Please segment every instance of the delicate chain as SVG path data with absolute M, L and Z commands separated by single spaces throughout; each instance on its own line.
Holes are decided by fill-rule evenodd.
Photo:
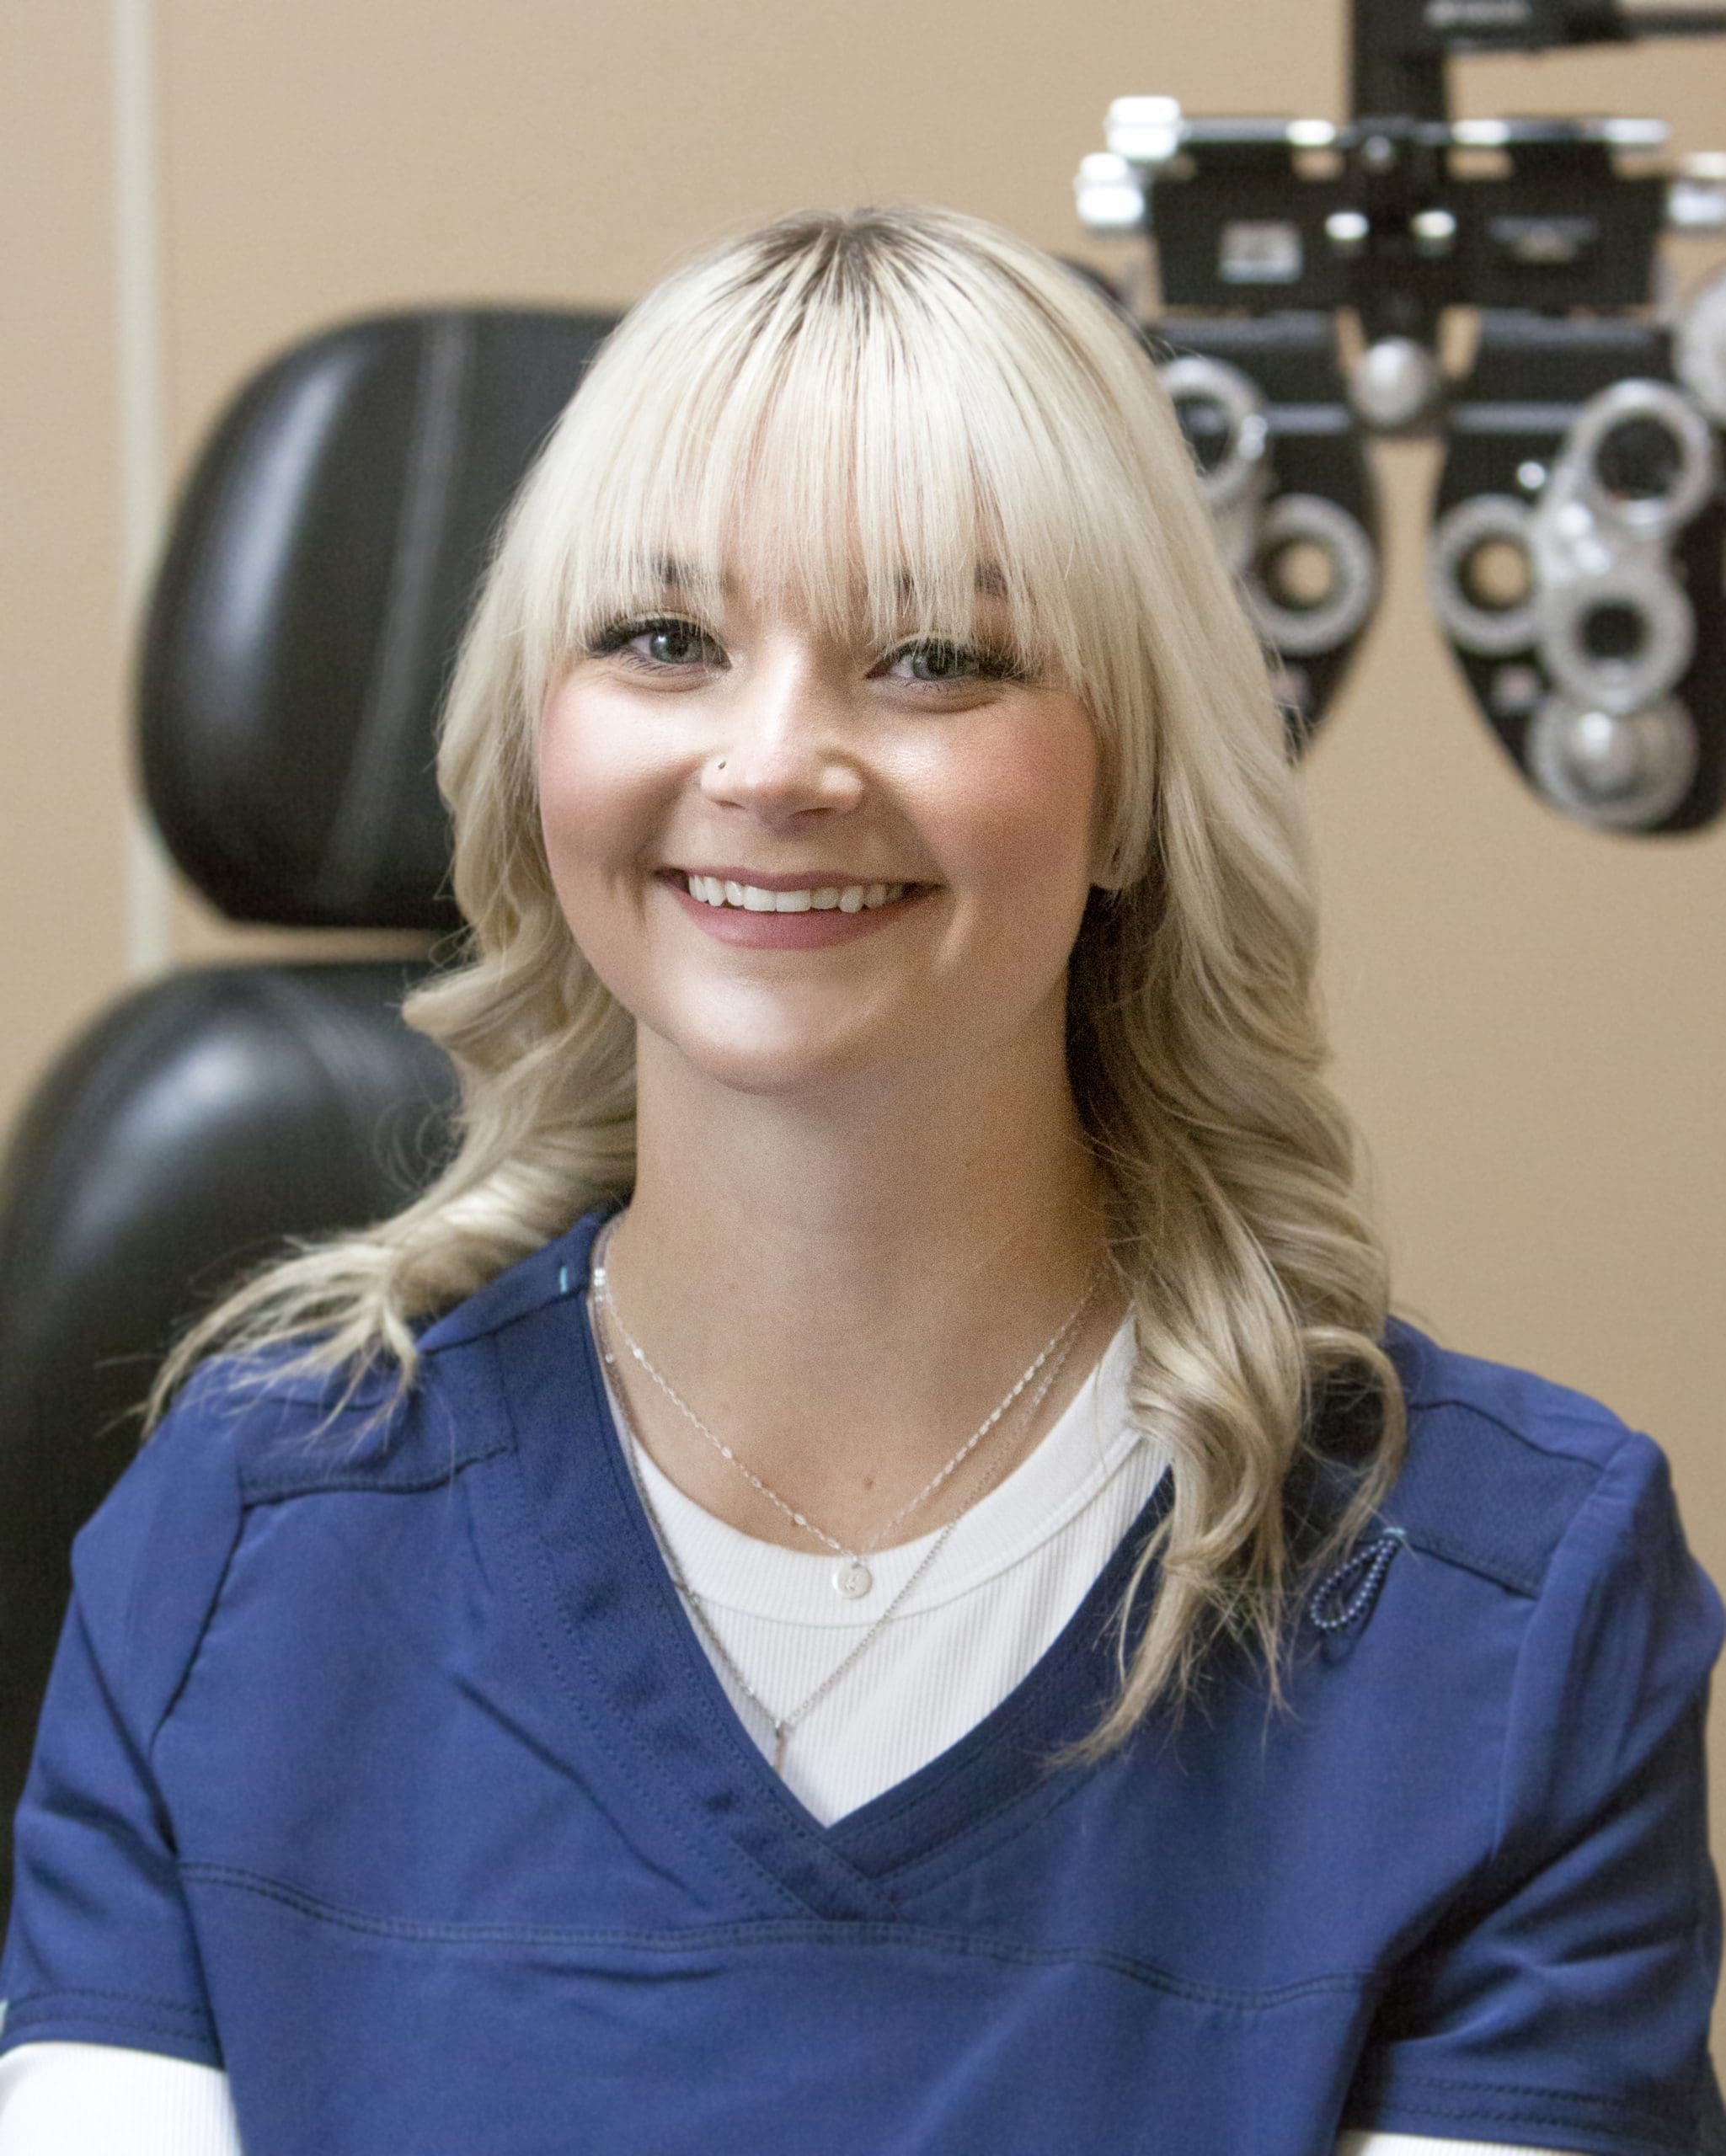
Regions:
M 610 1288 L 608 1268 L 604 1262 L 616 1222 L 608 1223 L 590 1270 L 591 1292 L 644 1372 L 718 1453 L 788 1519 L 841 1556 L 855 1558 L 876 1550 L 897 1524 L 937 1490 L 997 1425 L 1050 1356 L 1077 1326 L 1094 1299 L 1103 1276 L 1103 1262 L 1093 1267 L 1079 1302 L 1012 1388 L 951 1459 L 915 1497 L 900 1508 L 868 1542 L 854 1547 L 828 1534 L 780 1496 L 736 1457 L 733 1449 L 713 1433 L 653 1364 L 624 1324 Z
M 954 1533 L 964 1514 L 957 1514 L 941 1529 L 925 1554 L 869 1628 L 830 1673 L 792 1710 L 777 1716 L 750 1684 L 718 1633 L 676 1562 L 668 1534 L 650 1497 L 635 1457 L 641 1443 L 620 1389 L 617 1394 L 632 1478 L 656 1533 L 673 1582 L 716 1652 L 739 1686 L 770 1725 L 774 1739 L 773 1770 L 782 1772 L 786 1743 L 798 1723 L 838 1683 L 875 1639 Z M 1026 1406 L 1025 1426 L 1033 1427 L 1039 1406 L 1071 1353 L 1071 1340 L 1064 1344 Z M 972 1501 L 973 1507 L 1000 1481 L 1006 1467 L 1002 1461 L 987 1488 Z M 598 1321 L 601 1299 L 594 1298 L 590 1307 Z M 615 1305 L 604 1299 L 612 1323 L 616 1321 Z

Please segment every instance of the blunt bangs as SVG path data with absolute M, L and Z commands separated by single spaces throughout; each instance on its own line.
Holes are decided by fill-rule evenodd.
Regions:
M 793 249 L 765 276 L 760 254 L 700 262 L 666 280 L 612 334 L 560 425 L 540 473 L 530 590 L 544 595 L 542 618 L 523 622 L 536 703 L 559 670 L 608 623 L 677 603 L 718 619 L 727 576 L 799 612 L 841 646 L 882 650 L 911 635 L 969 640 L 986 595 L 1002 601 L 1011 654 L 1031 674 L 1085 692 L 1097 685 L 1095 620 L 1130 607 L 1130 575 L 1108 528 L 1131 513 L 1129 475 L 1091 398 L 1071 384 L 1075 355 L 1029 292 L 1003 329 L 1000 280 L 965 280 L 950 256 L 870 244 L 867 226 L 844 244 Z

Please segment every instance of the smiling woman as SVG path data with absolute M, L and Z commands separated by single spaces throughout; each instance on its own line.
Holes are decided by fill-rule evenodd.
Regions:
M 1059 263 L 978 220 L 914 207 L 794 216 L 711 249 L 657 286 L 607 343 L 521 494 L 471 623 L 440 744 L 467 949 L 404 1007 L 460 1073 L 463 1143 L 441 1181 L 400 1214 L 267 1267 L 177 1343 L 152 1392 L 152 1438 L 90 1527 L 24 1807 L 0 2052 L 0 2156 L 457 2156 L 623 2151 L 1219 2151 L 1225 2156 L 1375 2156 L 1520 2146 L 1620 2156 L 1726 2148 L 1705 2033 L 1719 1945 L 1699 1752 L 1721 1604 L 1686 1550 L 1657 1446 L 1579 1393 L 1445 1348 L 1395 1314 L 1352 1123 L 1327 1084 L 1309 846 L 1265 654 L 1222 558 L 1175 414 L 1132 325 Z

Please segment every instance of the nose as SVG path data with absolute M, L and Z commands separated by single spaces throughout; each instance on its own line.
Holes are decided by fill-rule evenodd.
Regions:
M 835 683 L 824 678 L 808 654 L 791 648 L 763 659 L 725 699 L 719 744 L 703 767 L 701 783 L 704 796 L 716 805 L 745 808 L 770 825 L 784 825 L 804 816 L 842 813 L 857 806 L 864 792 L 864 777 L 847 725 L 845 699 Z

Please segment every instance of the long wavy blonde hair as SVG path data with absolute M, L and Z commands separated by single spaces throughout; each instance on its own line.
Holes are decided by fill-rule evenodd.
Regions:
M 189 1327 L 164 1360 L 145 1406 L 147 1429 L 200 1358 L 271 1347 L 271 1366 L 361 1377 L 391 1365 L 398 1398 L 414 1383 L 417 1328 L 633 1182 L 635 1027 L 574 945 L 552 886 L 537 812 L 534 737 L 548 688 L 605 622 L 655 606 L 672 554 L 698 606 L 713 605 L 727 552 L 741 545 L 761 587 L 792 592 L 820 627 L 875 646 L 909 634 L 969 638 L 981 563 L 997 568 L 1021 654 L 1077 688 L 1098 730 L 1111 889 L 1093 889 L 1069 966 L 1068 1068 L 1083 1124 L 1110 1192 L 1112 1244 L 1137 1321 L 1130 1404 L 1172 1455 L 1173 1497 L 1121 1609 L 1119 1696 L 1086 1744 L 1100 1753 L 1125 1737 L 1155 1699 L 1185 1697 L 1209 1647 L 1225 1636 L 1261 1649 L 1274 1684 L 1294 1587 L 1305 1574 L 1286 1502 L 1295 1468 L 1312 1458 L 1320 1390 L 1345 1372 L 1376 1399 L 1375 1430 L 1314 1561 L 1346 1548 L 1396 1472 L 1405 1442 L 1404 1401 L 1381 1338 L 1388 1307 L 1387 1260 L 1358 1187 L 1366 1168 L 1353 1125 L 1327 1083 L 1310 846 L 1267 654 L 1217 546 L 1189 451 L 1137 330 L 1068 267 L 992 225 L 938 207 L 794 214 L 705 251 L 660 280 L 609 338 L 516 499 L 470 624 L 443 721 L 437 774 L 455 825 L 454 891 L 468 925 L 459 958 L 409 995 L 402 1016 L 446 1052 L 460 1080 L 459 1150 L 419 1199 L 365 1230 L 292 1245 Z M 1129 1652 L 1128 1611 L 1155 1561 L 1154 1592 Z

